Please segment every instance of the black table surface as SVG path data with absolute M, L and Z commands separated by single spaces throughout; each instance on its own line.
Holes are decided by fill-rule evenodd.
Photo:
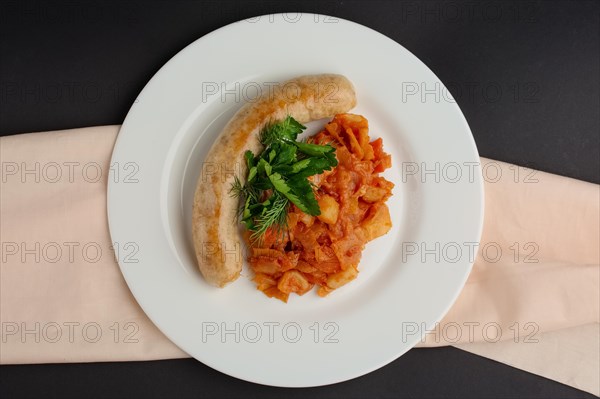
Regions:
M 482 156 L 596 183 L 600 183 L 600 2 L 594 1 L 307 1 L 134 1 L 39 2 L 14 0 L 0 3 L 0 135 L 121 123 L 140 89 L 164 63 L 192 41 L 226 24 L 254 16 L 282 12 L 307 12 L 331 15 L 361 23 L 396 40 L 429 66 L 448 87 L 468 120 Z M 347 382 L 319 388 L 285 389 L 257 385 L 231 378 L 192 359 L 146 362 L 1 366 L 0 371 L 0 397 L 13 397 L 283 397 L 390 397 L 559 398 L 594 397 L 581 391 L 451 347 L 430 349 L 414 349 L 380 370 Z

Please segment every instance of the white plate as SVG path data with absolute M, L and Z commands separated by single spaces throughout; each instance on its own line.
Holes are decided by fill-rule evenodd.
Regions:
M 109 223 L 112 239 L 121 249 L 119 264 L 131 291 L 150 319 L 178 346 L 203 363 L 232 376 L 249 381 L 276 386 L 301 387 L 329 384 L 354 378 L 386 365 L 418 343 L 426 329 L 442 318 L 459 293 L 473 264 L 468 248 L 479 241 L 483 216 L 483 190 L 479 166 L 470 165 L 480 160 L 467 122 L 443 85 L 427 67 L 399 44 L 372 30 L 349 21 L 312 14 L 276 14 L 233 23 L 201 38 L 177 54 L 150 80 L 127 115 L 114 150 L 108 194 Z M 392 154 L 394 167 L 384 174 L 397 185 L 389 202 L 394 225 L 390 233 L 366 246 L 357 279 L 324 299 L 312 292 L 302 297 L 292 296 L 288 304 L 268 298 L 255 288 L 246 269 L 237 281 L 223 290 L 208 286 L 197 271 L 191 239 L 191 202 L 201 163 L 213 140 L 244 99 L 253 99 L 258 87 L 267 91 L 269 82 L 280 82 L 299 75 L 324 72 L 345 74 L 355 85 L 359 104 L 353 111 L 369 118 L 372 137 L 383 137 L 385 150 Z M 463 174 L 457 181 L 456 169 Z M 314 132 L 318 124 L 309 125 Z

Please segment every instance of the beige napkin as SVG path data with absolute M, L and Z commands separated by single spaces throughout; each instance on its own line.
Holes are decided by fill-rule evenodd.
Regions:
M 587 325 L 536 334 L 534 342 L 516 342 L 512 340 L 502 341 L 492 344 L 487 342 L 480 342 L 458 345 L 459 348 L 512 366 L 577 388 L 591 393 L 597 396 L 600 395 L 600 367 L 599 363 L 600 349 L 600 324 L 592 323 Z
M 106 188 L 111 153 L 119 126 L 105 126 L 63 131 L 29 134 L 0 138 L 1 179 L 0 212 L 0 307 L 1 341 L 0 360 L 1 364 L 165 359 L 188 356 L 166 338 L 145 316 L 128 290 L 115 261 L 115 251 L 122 256 L 130 249 L 111 244 L 106 217 Z M 473 271 L 457 302 L 423 344 L 427 346 L 454 345 L 560 381 L 590 392 L 598 394 L 598 374 L 589 375 L 574 368 L 559 367 L 563 355 L 570 353 L 592 371 L 598 369 L 597 341 L 588 326 L 599 322 L 600 257 L 599 252 L 600 193 L 597 185 L 521 168 L 500 162 L 482 159 L 486 178 L 486 217 L 481 246 Z M 533 349 L 551 345 L 555 350 L 543 357 Z M 486 349 L 504 347 L 499 353 Z M 577 348 L 570 343 L 578 336 Z

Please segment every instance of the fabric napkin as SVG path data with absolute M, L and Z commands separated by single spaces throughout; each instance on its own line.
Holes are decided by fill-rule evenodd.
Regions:
M 1 179 L 0 208 L 0 282 L 1 364 L 143 360 L 188 357 L 154 326 L 139 307 L 124 282 L 115 259 L 115 253 L 122 256 L 130 249 L 111 244 L 106 215 L 106 187 L 112 150 L 120 126 L 103 126 L 61 131 L 18 135 L 0 138 Z M 459 298 L 443 320 L 427 336 L 421 346 L 452 345 L 562 382 L 596 394 L 600 393 L 599 381 L 598 326 L 600 310 L 600 189 L 596 185 L 482 158 L 486 195 L 484 232 L 474 268 Z

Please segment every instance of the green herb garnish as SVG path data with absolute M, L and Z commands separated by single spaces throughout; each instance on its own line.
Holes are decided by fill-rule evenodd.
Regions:
M 268 229 L 274 227 L 278 233 L 284 233 L 287 223 L 287 215 L 290 204 L 294 204 L 303 212 L 313 216 L 320 216 L 320 210 L 311 184 L 307 178 L 314 175 L 320 174 L 337 166 L 334 146 L 313 144 L 297 141 L 297 136 L 307 128 L 288 115 L 284 120 L 268 124 L 261 130 L 259 139 L 264 148 L 260 154 L 256 155 L 249 150 L 243 155 L 249 172 L 244 183 L 237 175 L 230 189 L 231 195 L 240 199 L 240 220 L 252 232 L 251 239 L 260 241 Z

